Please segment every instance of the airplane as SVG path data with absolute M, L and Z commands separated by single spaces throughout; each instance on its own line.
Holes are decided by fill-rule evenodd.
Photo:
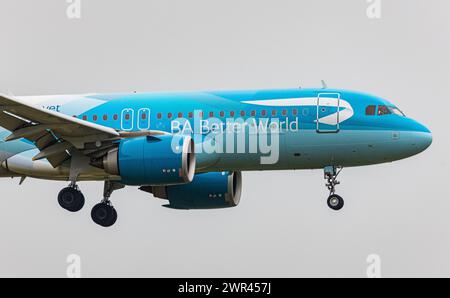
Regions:
M 21 185 L 27 177 L 51 180 L 69 181 L 69 185 L 58 193 L 58 204 L 70 213 L 80 211 L 85 203 L 85 198 L 77 183 L 81 181 L 104 181 L 103 198 L 91 211 L 92 221 L 103 227 L 112 227 L 119 217 L 110 199 L 112 193 L 127 186 L 137 186 L 141 190 L 166 201 L 165 207 L 182 210 L 230 208 L 240 204 L 242 189 L 242 171 L 322 169 L 329 193 L 327 206 L 336 211 L 343 209 L 344 199 L 336 193 L 337 177 L 343 168 L 388 163 L 413 156 L 427 149 L 432 144 L 432 134 L 428 128 L 407 116 L 390 101 L 365 93 L 324 87 L 322 88 L 191 92 L 156 92 L 152 93 L 25 96 L 0 95 L 0 177 L 18 177 Z

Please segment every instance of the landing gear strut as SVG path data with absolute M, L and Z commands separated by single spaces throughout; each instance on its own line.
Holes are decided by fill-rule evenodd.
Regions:
M 324 177 L 327 181 L 326 186 L 330 192 L 330 194 L 327 200 L 328 207 L 332 209 L 337 211 L 341 210 L 344 206 L 344 202 L 343 198 L 335 193 L 336 184 L 337 185 L 341 184 L 340 183 L 337 179 L 337 177 L 342 170 L 342 167 L 328 166 L 330 167 L 325 167 L 324 172 Z
M 117 212 L 109 199 L 113 191 L 120 189 L 124 187 L 124 185 L 117 182 L 109 181 L 105 181 L 104 187 L 103 200 L 98 204 L 94 206 L 91 212 L 91 216 L 93 221 L 97 224 L 103 227 L 110 227 L 116 223 L 118 216 Z
M 85 199 L 84 196 L 76 184 L 77 183 L 72 183 L 67 187 L 63 189 L 62 189 L 58 195 L 58 202 L 61 207 L 66 210 L 70 212 L 76 212 L 80 211 L 83 207 L 85 203 Z

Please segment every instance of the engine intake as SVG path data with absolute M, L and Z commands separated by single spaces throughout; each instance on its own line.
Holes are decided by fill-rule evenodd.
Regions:
M 118 147 L 109 151 L 103 159 L 103 167 L 106 172 L 112 175 L 117 175 L 121 177 L 123 183 L 127 185 L 174 185 L 186 183 L 190 183 L 194 177 L 196 165 L 195 150 L 194 142 L 190 136 L 184 136 L 163 135 L 159 136 L 147 136 L 121 140 Z

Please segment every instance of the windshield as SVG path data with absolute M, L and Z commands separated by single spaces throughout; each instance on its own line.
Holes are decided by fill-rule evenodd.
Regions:
M 384 115 L 388 115 L 392 113 L 391 111 L 387 106 L 383 105 L 379 105 L 378 108 L 378 114 L 379 116 Z
M 401 110 L 396 107 L 391 106 L 390 108 L 389 106 L 389 108 L 393 114 L 395 114 L 401 116 L 405 116 L 405 115 Z

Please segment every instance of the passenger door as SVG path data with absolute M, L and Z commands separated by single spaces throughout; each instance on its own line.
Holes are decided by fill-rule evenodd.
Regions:
M 316 119 L 317 127 L 317 133 L 338 133 L 340 129 L 339 124 L 340 97 L 340 93 L 319 93 L 317 99 L 317 115 Z

